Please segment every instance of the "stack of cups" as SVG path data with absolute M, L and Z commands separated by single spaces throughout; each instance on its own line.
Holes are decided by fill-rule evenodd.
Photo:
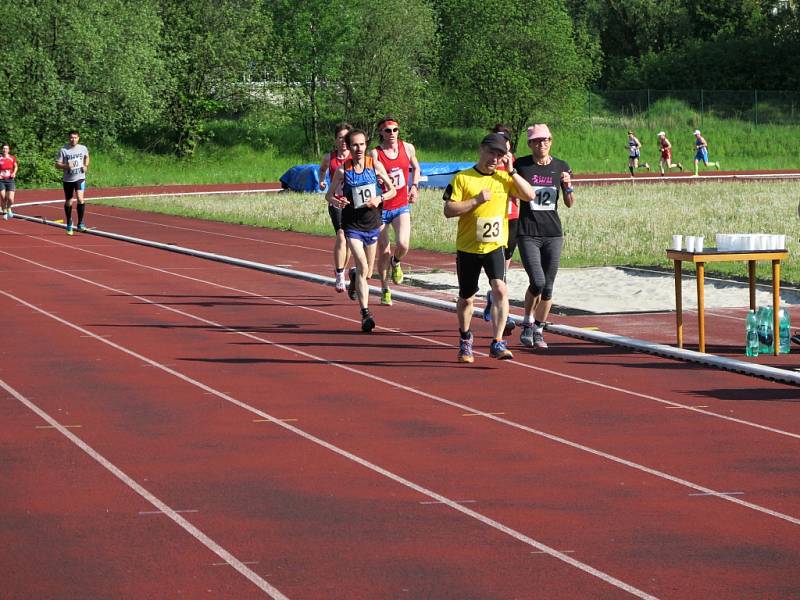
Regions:
M 704 246 L 704 236 L 686 236 L 686 251 L 689 252 L 696 253 L 703 252 Z

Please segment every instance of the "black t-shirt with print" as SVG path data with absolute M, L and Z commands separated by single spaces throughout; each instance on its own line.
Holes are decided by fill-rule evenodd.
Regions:
M 538 165 L 530 155 L 517 159 L 514 166 L 519 173 L 536 191 L 536 198 L 529 202 L 520 201 L 520 213 L 518 229 L 518 236 L 561 237 L 563 233 L 561 222 L 557 211 L 559 198 L 561 193 L 561 172 L 572 173 L 571 169 L 565 161 L 553 157 L 552 161 L 546 165 Z

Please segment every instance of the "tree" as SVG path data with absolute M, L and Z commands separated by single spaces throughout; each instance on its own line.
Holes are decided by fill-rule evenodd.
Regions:
M 358 0 L 352 4 L 355 9 L 355 31 L 362 34 L 358 36 L 351 35 L 339 69 L 338 85 L 334 95 L 334 102 L 348 121 L 361 126 L 372 133 L 378 119 L 389 113 L 402 120 L 406 129 L 423 118 L 428 94 L 437 76 L 437 49 L 438 43 L 434 10 L 427 0 L 406 0 L 401 3 L 390 0 Z
M 463 105 L 462 119 L 467 124 L 488 126 L 497 121 L 505 122 L 517 135 L 532 121 L 540 122 L 575 114 L 585 101 L 585 88 L 596 72 L 590 56 L 579 54 L 572 23 L 561 0 L 510 0 L 503 4 L 503 10 L 485 10 L 484 4 L 478 0 L 441 0 L 437 3 L 441 18 L 442 60 L 440 76 Z M 584 48 L 591 48 L 591 40 L 583 37 Z
M 52 167 L 53 146 L 62 141 L 70 128 L 79 128 L 87 140 L 113 139 L 121 133 L 133 130 L 156 115 L 159 87 L 152 82 L 158 81 L 161 68 L 156 49 L 161 27 L 153 0 L 142 0 L 134 5 L 123 0 L 95 0 L 89 4 L 75 0 L 20 0 L 6 7 L 3 14 L 4 42 L 3 60 L 0 66 L 4 83 L 2 105 L 4 121 L 0 128 L 0 134 L 26 156 L 21 166 L 20 180 L 37 181 L 57 176 Z
M 164 33 L 161 45 L 161 56 L 167 68 L 165 83 L 165 111 L 166 123 L 172 132 L 175 152 L 180 156 L 191 156 L 203 136 L 203 122 L 233 101 L 246 102 L 251 92 L 245 83 L 251 73 L 261 71 L 266 51 L 271 43 L 271 21 L 260 0 L 158 0 Z

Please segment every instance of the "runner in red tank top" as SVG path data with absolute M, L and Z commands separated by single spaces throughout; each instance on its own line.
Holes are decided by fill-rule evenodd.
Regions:
M 418 193 L 418 185 L 421 173 L 414 145 L 399 139 L 399 125 L 394 117 L 387 116 L 378 121 L 378 130 L 382 143 L 370 152 L 374 160 L 384 165 L 397 191 L 394 199 L 384 202 L 382 214 L 383 228 L 379 239 L 378 256 L 378 264 L 382 282 L 381 304 L 392 305 L 389 278 L 398 286 L 403 280 L 403 273 L 400 263 L 409 250 L 411 229 L 410 205 L 417 201 Z M 395 249 L 392 255 L 390 244 L 390 223 L 395 232 Z M 409 173 L 411 169 L 411 184 L 409 187 Z
M 320 190 L 325 191 L 330 182 L 337 168 L 341 166 L 350 156 L 350 152 L 347 146 L 346 137 L 352 127 L 349 123 L 339 123 L 334 127 L 335 139 L 335 145 L 334 150 L 324 156 L 320 165 L 318 176 Z M 341 209 L 328 204 L 328 209 L 335 234 L 335 240 L 333 252 L 335 272 L 335 290 L 340 293 L 345 291 L 346 285 L 344 272 L 350 260 L 350 253 L 346 241 L 342 225 Z M 336 194 L 341 194 L 341 190 L 334 190 Z
M 3 218 L 7 220 L 13 216 L 12 205 L 13 207 L 15 192 L 15 179 L 18 168 L 18 164 L 16 158 L 10 154 L 10 147 L 8 143 L 2 143 L 2 154 L 0 154 L 0 206 Z

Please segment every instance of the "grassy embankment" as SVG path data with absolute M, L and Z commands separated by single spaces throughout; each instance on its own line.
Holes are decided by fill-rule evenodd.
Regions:
M 800 182 L 748 183 L 698 183 L 666 185 L 577 187 L 577 201 L 572 210 L 560 209 L 567 239 L 562 259 L 562 266 L 635 265 L 671 269 L 664 252 L 675 233 L 705 236 L 707 246 L 714 246 L 714 233 L 767 233 L 786 234 L 790 257 L 783 265 L 782 281 L 800 285 L 800 245 L 797 238 Z M 224 203 L 213 197 L 182 197 L 138 199 L 135 204 L 122 200 L 103 203 L 151 211 L 217 220 L 248 225 L 298 231 L 330 236 L 330 225 L 322 194 L 275 193 L 262 195 L 226 196 Z M 442 216 L 441 191 L 423 190 L 420 201 L 414 211 L 413 247 L 453 253 L 456 223 Z M 706 271 L 746 277 L 746 265 L 737 263 L 708 263 Z M 772 276 L 767 263 L 760 263 L 758 270 L 758 278 L 768 279 Z
M 707 116 L 703 119 L 682 105 L 668 102 L 641 118 L 622 118 L 611 115 L 551 126 L 554 137 L 553 154 L 568 161 L 576 173 L 627 172 L 627 129 L 634 129 L 643 145 L 642 160 L 650 162 L 656 170 L 659 156 L 656 144 L 656 133 L 664 128 L 673 145 L 673 157 L 690 169 L 694 154 L 693 128 L 700 127 L 708 142 L 711 161 L 720 161 L 722 170 L 776 169 L 800 169 L 800 146 L 797 142 L 800 127 L 781 125 L 754 125 L 749 122 Z M 320 157 L 303 154 L 303 133 L 282 122 L 274 122 L 266 117 L 252 116 L 237 120 L 218 120 L 208 124 L 209 140 L 200 146 L 192 159 L 179 159 L 168 153 L 143 152 L 133 146 L 93 147 L 91 140 L 84 140 L 92 150 L 93 164 L 89 184 L 96 187 L 178 183 L 219 183 L 276 181 L 290 166 L 318 162 Z M 474 160 L 478 142 L 486 131 L 478 128 L 417 130 L 408 136 L 417 145 L 419 160 L 430 162 Z M 519 156 L 527 153 L 525 140 L 521 138 L 517 150 Z

